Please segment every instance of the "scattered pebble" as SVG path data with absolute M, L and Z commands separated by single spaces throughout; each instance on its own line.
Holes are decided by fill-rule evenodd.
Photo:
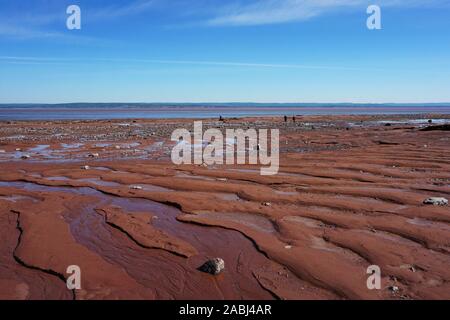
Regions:
M 92 153 L 87 156 L 89 157 L 99 157 L 99 154 L 97 153 Z
M 130 186 L 131 189 L 136 190 L 141 190 L 144 188 L 140 186 Z
M 265 206 L 271 206 L 271 203 L 269 202 L 263 202 L 262 205 Z
M 414 266 L 409 264 L 403 264 L 405 265 L 401 265 L 400 268 L 403 269 L 408 269 L 413 272 L 416 272 L 416 270 Z
M 217 178 L 217 181 L 227 181 L 227 178 Z
M 116 149 L 118 150 L 122 148 L 118 145 L 116 145 L 115 148 Z
M 292 249 L 292 246 L 291 245 L 287 245 L 286 244 L 285 249 Z
M 388 288 L 391 292 L 396 293 L 400 290 L 398 286 L 389 286 L 389 288 Z
M 21 151 L 21 148 L 16 148 L 15 151 Z
M 23 155 L 22 154 L 21 159 L 29 159 L 30 157 L 30 155 Z
M 90 169 L 90 166 L 86 165 L 85 165 L 81 167 L 81 169 L 88 170 Z
M 441 206 L 445 206 L 448 205 L 448 199 L 441 197 L 431 197 L 426 199 L 425 199 L 423 203 L 429 205 Z
M 201 266 L 199 268 L 200 271 L 214 275 L 218 275 L 219 274 L 223 271 L 225 267 L 225 263 L 223 259 L 219 258 L 216 258 L 209 260 L 206 262 Z

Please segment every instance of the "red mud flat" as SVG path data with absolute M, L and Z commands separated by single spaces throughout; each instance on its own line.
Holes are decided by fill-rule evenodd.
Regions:
M 175 166 L 170 161 L 170 132 L 178 126 L 192 126 L 191 122 L 184 120 L 138 120 L 128 123 L 113 121 L 14 122 L 0 124 L 0 299 L 450 299 L 450 206 L 423 205 L 427 197 L 450 197 L 450 132 L 442 130 L 420 131 L 425 126 L 412 116 L 346 116 L 326 117 L 299 117 L 296 123 L 286 123 L 274 118 L 257 118 L 224 121 L 204 120 L 204 126 L 224 128 L 249 127 L 280 128 L 280 173 L 274 176 L 260 176 L 258 166 Z M 225 262 L 225 270 L 216 277 L 197 270 L 205 261 L 220 256 Z M 82 269 L 81 290 L 68 290 L 66 268 L 76 264 Z M 382 273 L 382 288 L 378 290 L 367 289 L 367 267 L 378 264 Z

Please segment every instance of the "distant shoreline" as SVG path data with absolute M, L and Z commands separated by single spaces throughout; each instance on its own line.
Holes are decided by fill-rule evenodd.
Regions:
M 69 103 L 0 103 L 0 108 L 93 108 L 155 108 L 185 108 L 189 107 L 212 108 L 220 108 L 224 107 L 239 108 L 284 108 L 301 108 L 318 107 L 337 108 L 348 107 L 352 108 L 357 107 L 365 108 L 396 107 L 406 108 L 409 107 L 450 107 L 450 102 L 424 103 L 345 103 L 294 103 L 272 102 L 263 103 L 247 102 L 197 102 L 193 103 L 189 102 L 184 103 L 170 102 L 153 102 L 149 103 L 135 102 L 73 102 Z

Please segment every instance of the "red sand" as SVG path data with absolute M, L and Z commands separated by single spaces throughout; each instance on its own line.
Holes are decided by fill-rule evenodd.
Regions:
M 187 120 L 156 121 L 142 120 L 125 127 L 113 121 L 43 123 L 37 122 L 2 124 L 0 131 L 0 166 L 0 295 L 1 299 L 362 299 L 450 299 L 450 207 L 423 206 L 423 199 L 433 196 L 450 198 L 450 133 L 443 131 L 420 132 L 415 124 L 386 126 L 370 122 L 376 117 L 342 117 L 307 117 L 297 120 L 308 125 L 287 125 L 276 119 L 251 119 L 228 121 L 226 125 L 240 124 L 281 128 L 281 145 L 280 173 L 275 176 L 260 176 L 258 166 L 176 166 L 169 162 L 167 140 L 173 125 L 190 124 Z M 226 270 L 217 277 L 196 270 L 207 258 L 220 257 L 225 260 Z M 82 269 L 82 290 L 68 291 L 65 283 L 67 266 L 76 264 Z M 380 266 L 382 273 L 382 290 L 368 290 L 366 268 L 374 264 Z M 32 155 L 28 160 L 18 160 L 17 147 Z M 62 148 L 61 143 L 74 144 L 82 142 L 82 147 Z M 364 124 L 346 131 L 348 121 Z M 38 145 L 50 145 L 43 151 L 28 151 Z M 98 158 L 87 158 L 89 152 L 100 153 Z M 131 189 L 131 185 L 141 185 L 143 190 Z M 80 169 L 85 165 L 91 166 L 89 170 Z M 139 145 L 126 145 L 138 141 Z

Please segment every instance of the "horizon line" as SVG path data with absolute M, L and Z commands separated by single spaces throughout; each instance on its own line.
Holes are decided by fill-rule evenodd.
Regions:
M 276 102 L 272 101 L 264 102 L 240 101 L 216 102 L 191 102 L 187 101 L 183 102 L 135 102 L 131 101 L 119 102 L 100 102 L 95 102 L 0 102 L 0 106 L 11 105 L 50 105 L 48 106 L 83 104 L 108 104 L 115 105 L 120 104 L 159 105 L 228 105 L 238 104 L 242 105 L 244 104 L 261 105 L 273 104 L 282 105 L 321 105 L 325 104 L 340 105 L 398 105 L 446 105 L 450 106 L 450 102 L 400 102 Z

